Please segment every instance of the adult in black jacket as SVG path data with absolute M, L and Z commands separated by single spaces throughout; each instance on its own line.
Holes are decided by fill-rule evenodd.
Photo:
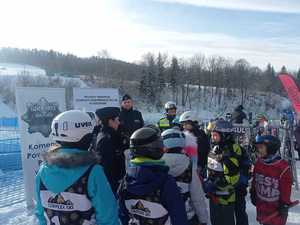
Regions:
M 242 124 L 244 119 L 247 119 L 247 114 L 246 116 L 245 112 L 243 112 L 244 107 L 241 105 L 239 105 L 234 111 L 232 114 L 232 123 L 235 124 Z
M 124 145 L 127 145 L 127 149 L 129 146 L 129 139 L 132 134 L 137 130 L 143 127 L 144 125 L 144 121 L 141 112 L 138 111 L 133 109 L 133 102 L 132 97 L 127 94 L 123 96 L 122 100 L 120 117 L 120 121 L 121 125 L 120 126 L 120 130 L 122 134 L 127 141 Z
M 118 130 L 120 123 L 119 121 L 120 109 L 116 107 L 106 107 L 96 111 L 97 116 L 101 122 L 101 128 L 99 133 L 97 137 L 97 142 L 95 151 L 98 153 L 101 158 L 101 163 L 104 169 L 105 174 L 111 186 L 112 191 L 116 194 L 120 182 L 125 174 L 125 158 L 122 149 L 122 139 L 120 134 Z

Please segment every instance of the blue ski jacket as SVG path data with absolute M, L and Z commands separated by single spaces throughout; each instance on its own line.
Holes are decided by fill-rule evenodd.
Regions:
M 131 164 L 124 181 L 125 185 L 127 190 L 125 192 L 123 188 L 120 188 L 118 195 L 119 199 L 120 214 L 120 218 L 123 224 L 123 225 L 128 224 L 129 218 L 129 213 L 126 207 L 125 201 L 126 199 L 126 193 L 131 193 L 135 195 L 142 196 L 147 196 L 152 193 L 158 189 L 160 189 L 160 199 L 163 206 L 167 209 L 170 219 L 172 225 L 187 225 L 188 223 L 184 202 L 180 194 L 179 188 L 177 187 L 176 182 L 168 173 L 169 168 L 164 164 L 164 161 L 160 160 L 152 160 L 145 158 L 136 158 L 131 160 Z
M 93 165 L 88 178 L 87 186 L 88 196 L 95 211 L 96 223 L 98 225 L 119 225 L 118 210 L 116 201 L 109 184 L 104 174 L 103 169 L 100 165 L 96 165 L 95 161 L 95 156 L 91 153 L 87 151 L 71 148 L 59 148 L 54 151 L 50 151 L 46 154 L 45 161 L 41 166 L 35 178 L 35 198 L 36 202 L 35 213 L 38 219 L 40 225 L 46 225 L 47 223 L 44 214 L 44 209 L 42 205 L 40 193 L 41 183 L 50 191 L 56 194 L 63 192 L 85 174 L 89 168 Z

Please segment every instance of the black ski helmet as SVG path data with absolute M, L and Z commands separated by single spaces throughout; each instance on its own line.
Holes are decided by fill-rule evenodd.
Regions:
M 232 123 L 223 119 L 220 119 L 215 122 L 215 125 L 212 131 L 212 132 L 216 132 L 220 134 L 222 143 L 223 142 L 226 142 L 232 140 L 233 136 L 233 127 Z
M 148 157 L 155 160 L 160 159 L 163 155 L 163 143 L 162 139 L 158 130 L 151 127 L 144 127 L 135 131 L 130 138 L 130 148 L 132 152 L 134 157 L 141 156 Z
M 280 150 L 281 144 L 280 140 L 276 137 L 271 135 L 265 135 L 261 136 L 257 136 L 256 139 L 255 144 L 263 144 L 265 145 L 267 149 L 267 153 L 270 154 L 274 154 L 278 151 Z
M 221 119 L 217 120 L 213 129 L 213 131 L 221 133 L 232 133 L 233 131 L 233 126 L 231 122 Z

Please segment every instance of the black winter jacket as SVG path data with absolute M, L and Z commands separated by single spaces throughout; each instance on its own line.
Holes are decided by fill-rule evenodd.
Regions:
M 144 125 L 144 121 L 141 112 L 140 112 L 137 110 L 129 109 L 131 110 L 122 109 L 120 115 L 120 123 L 121 121 L 120 129 L 121 133 L 128 138 L 132 135 L 134 131 L 143 127 Z
M 125 159 L 124 154 L 122 150 L 122 139 L 120 133 L 109 127 L 103 127 L 97 137 L 96 153 L 100 156 L 101 160 L 101 165 L 103 166 L 105 174 L 111 186 L 113 192 L 116 193 L 119 185 L 119 181 L 122 180 L 125 174 Z

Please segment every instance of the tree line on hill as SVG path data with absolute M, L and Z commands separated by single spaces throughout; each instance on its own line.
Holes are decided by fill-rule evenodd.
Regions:
M 48 76 L 57 75 L 65 76 L 82 75 L 85 77 L 85 81 L 92 86 L 97 87 L 107 86 L 120 88 L 121 92 L 132 92 L 145 102 L 151 102 L 158 110 L 162 105 L 162 98 L 167 92 L 171 94 L 171 99 L 184 106 L 185 106 L 191 97 L 191 90 L 198 89 L 199 95 L 205 93 L 205 87 L 214 87 L 214 91 L 211 93 L 212 97 L 237 94 L 241 97 L 241 103 L 244 102 L 249 92 L 258 91 L 270 92 L 282 95 L 285 95 L 277 77 L 277 73 L 271 63 L 266 63 L 266 68 L 262 69 L 252 65 L 246 59 L 239 59 L 235 61 L 221 56 L 210 56 L 208 57 L 203 54 L 198 54 L 189 58 L 179 58 L 175 56 L 170 57 L 166 54 L 158 53 L 159 54 L 146 53 L 138 63 L 129 63 L 114 59 L 112 59 L 106 51 L 101 52 L 98 56 L 83 58 L 70 54 L 65 54 L 51 50 L 50 51 L 31 49 L 2 48 L 0 51 L 0 62 L 27 64 L 44 68 Z M 296 80 L 300 81 L 300 68 L 299 71 L 294 73 Z

